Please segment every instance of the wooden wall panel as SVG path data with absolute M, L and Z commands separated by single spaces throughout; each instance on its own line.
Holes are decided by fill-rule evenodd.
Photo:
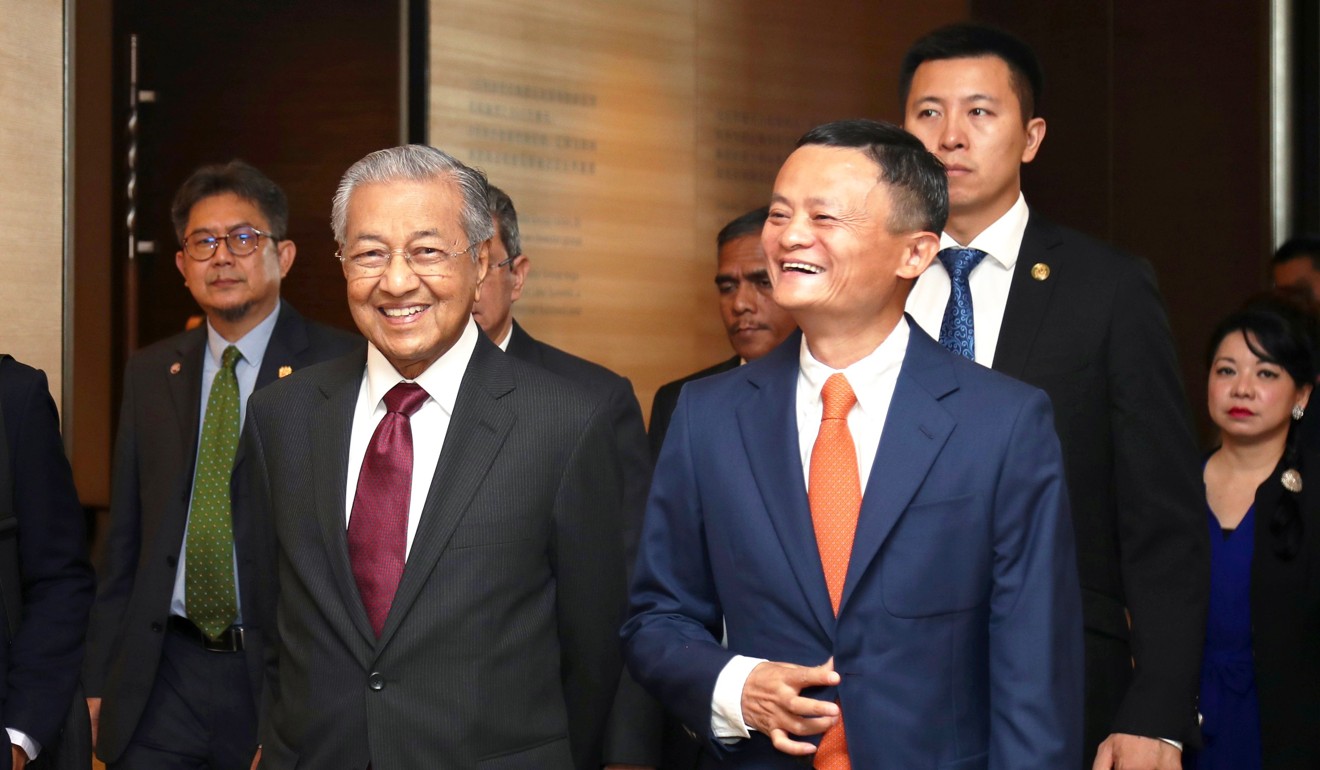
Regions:
M 804 15 L 801 5 L 784 0 L 634 0 L 624 3 L 601 0 L 515 0 L 494 6 L 474 0 L 431 0 L 429 141 L 484 171 L 515 200 L 532 269 L 528 290 L 514 312 L 532 334 L 630 376 L 646 409 L 657 385 L 728 356 L 728 345 L 718 323 L 712 282 L 716 233 L 725 221 L 768 200 L 772 178 L 799 134 L 816 123 L 846 116 L 896 117 L 896 67 L 906 46 L 925 29 L 966 15 L 966 4 L 953 0 L 880 6 L 825 0 Z
M 62 388 L 64 227 L 63 216 L 63 54 L 63 2 L 59 0 L 0 0 L 0 103 L 6 106 L 0 114 L 0 276 L 0 350 L 45 371 L 58 404 Z

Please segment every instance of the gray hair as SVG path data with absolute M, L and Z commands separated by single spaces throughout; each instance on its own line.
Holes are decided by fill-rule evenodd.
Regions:
M 483 172 L 469 167 L 447 153 L 431 146 L 414 144 L 395 147 L 372 152 L 351 166 L 342 177 L 333 199 L 331 224 L 335 239 L 340 247 L 345 246 L 348 203 L 355 188 L 360 185 L 404 180 L 413 181 L 428 181 L 436 179 L 450 179 L 457 185 L 463 202 L 461 221 L 470 245 L 487 241 L 494 233 L 493 221 L 487 208 L 487 179 Z M 472 258 L 477 259 L 477 249 L 472 249 Z

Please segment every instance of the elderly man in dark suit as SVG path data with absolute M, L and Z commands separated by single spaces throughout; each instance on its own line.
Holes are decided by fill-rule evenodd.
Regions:
M 720 318 L 735 354 L 729 359 L 661 386 L 653 399 L 648 435 L 653 456 L 658 456 L 681 389 L 686 383 L 732 369 L 743 363 L 760 358 L 780 344 L 796 327 L 791 315 L 774 302 L 766 258 L 760 242 L 762 229 L 768 214 L 768 207 L 763 206 L 739 216 L 724 226 L 717 235 L 717 267 L 714 282 L 717 289 Z
M 295 244 L 287 238 L 288 203 L 280 187 L 252 166 L 238 161 L 199 169 L 179 188 L 171 212 L 180 244 L 175 263 L 207 319 L 203 326 L 143 348 L 127 363 L 115 455 L 110 520 L 100 584 L 89 634 L 85 679 L 99 755 L 111 768 L 246 768 L 254 750 L 264 631 L 252 621 L 259 588 L 254 575 L 253 526 L 236 454 L 246 401 L 251 392 L 306 366 L 362 346 L 360 337 L 307 321 L 279 296 L 279 288 L 297 256 Z
M 937 30 L 915 44 L 904 59 L 901 81 L 906 126 L 946 165 L 951 209 L 937 262 L 920 278 L 906 305 L 919 325 L 960 354 L 1045 390 L 1051 397 L 1068 472 L 1086 622 L 1086 736 L 1088 757 L 1098 755 L 1094 767 L 1174 770 L 1180 766 L 1179 744 L 1198 740 L 1196 701 L 1200 651 L 1208 598 L 1209 562 L 1199 465 L 1170 332 L 1149 264 L 1049 221 L 1028 206 L 1020 190 L 1020 167 L 1037 156 L 1047 127 L 1036 111 L 1042 72 L 1031 48 L 1005 32 L 963 23 Z
M 587 770 L 601 765 L 603 736 L 622 665 L 615 633 L 621 617 L 625 576 L 618 467 L 609 411 L 584 391 L 545 370 L 503 354 L 483 335 L 470 314 L 487 267 L 491 226 L 485 177 L 435 148 L 414 145 L 373 152 L 346 171 L 335 198 L 333 219 L 352 315 L 370 343 L 367 351 L 314 367 L 254 397 L 244 439 L 266 524 L 262 555 L 277 602 L 259 609 L 277 635 L 272 644 L 261 727 L 263 767 L 412 768 L 516 767 Z
M 94 591 L 94 579 L 87 555 L 84 515 L 77 497 L 59 429 L 59 418 L 43 373 L 0 354 L 0 501 L 0 580 L 3 584 L 5 621 L 0 632 L 0 671 L 4 672 L 0 709 L 11 744 L 11 754 L 0 754 L 0 768 L 23 768 L 31 760 L 42 759 L 56 744 L 72 703 L 83 653 L 86 622 Z M 82 719 L 83 761 L 89 762 L 85 714 Z

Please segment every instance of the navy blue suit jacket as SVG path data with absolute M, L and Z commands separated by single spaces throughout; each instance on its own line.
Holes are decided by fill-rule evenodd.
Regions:
M 795 334 L 768 356 L 728 373 L 689 383 L 683 391 L 656 469 L 624 637 L 626 658 L 635 676 L 734 767 L 798 767 L 799 761 L 777 752 L 762 734 L 729 746 L 712 739 L 710 703 L 717 676 L 734 654 L 814 666 L 833 656 L 842 684 L 811 696 L 840 702 L 854 768 L 1064 768 L 1081 764 L 1082 624 L 1074 544 L 1061 458 L 1045 394 L 947 353 L 910 321 L 911 337 L 865 493 L 838 618 L 831 609 L 810 516 L 797 437 L 795 398 L 801 335 Z M 727 649 L 719 644 L 722 621 L 727 624 Z

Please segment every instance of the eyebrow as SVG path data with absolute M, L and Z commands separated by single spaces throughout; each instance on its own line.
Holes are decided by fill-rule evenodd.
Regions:
M 420 238 L 431 237 L 439 237 L 440 233 L 437 229 L 431 229 L 415 231 L 406 238 L 408 242 L 414 241 Z M 386 245 L 387 241 L 383 235 L 368 232 L 359 234 L 351 240 L 355 241 L 372 240 Z
M 236 229 L 244 227 L 255 229 L 263 229 L 256 226 L 245 220 L 231 225 L 224 229 L 225 233 L 231 232 Z M 204 232 L 207 233 L 213 233 L 216 231 L 209 227 L 198 227 L 185 233 L 185 239 L 195 234 Z

